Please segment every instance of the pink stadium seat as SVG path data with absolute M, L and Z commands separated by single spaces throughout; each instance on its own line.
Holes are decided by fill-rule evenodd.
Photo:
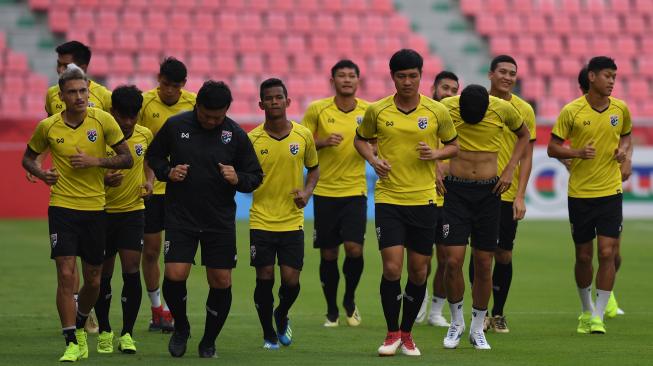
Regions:
M 567 46 L 566 48 L 568 53 L 575 56 L 587 56 L 590 52 L 589 40 L 584 36 L 574 35 L 570 35 L 567 39 Z
M 583 7 L 583 11 L 588 13 L 592 15 L 597 15 L 602 14 L 607 15 L 606 12 L 606 5 L 604 0 L 585 0 L 585 6 Z M 572 1 L 573 0 L 568 0 L 568 2 Z M 623 2 L 627 2 L 629 1 L 625 1 Z M 615 14 L 611 14 L 609 15 L 613 15 Z
M 599 21 L 598 25 L 598 29 L 600 29 L 601 33 L 611 35 L 617 35 L 624 31 L 620 24 L 619 19 L 615 15 L 611 14 L 604 14 L 598 17 Z
M 89 66 L 89 73 L 94 76 L 103 77 L 107 76 L 109 72 L 109 62 L 107 54 L 103 53 L 94 53 L 92 57 L 91 63 Z
M 516 49 L 518 53 L 526 56 L 530 56 L 534 55 L 539 52 L 536 40 L 534 36 L 530 35 L 523 35 L 516 38 Z
M 553 55 L 557 55 L 562 53 L 562 43 L 560 37 L 556 35 L 546 35 L 541 38 L 540 45 L 542 54 Z
M 635 10 L 635 11 L 639 13 L 643 13 L 651 15 L 653 14 L 653 3 L 649 0 L 634 0 Z
M 318 54 L 323 54 L 331 51 L 331 42 L 329 38 L 325 35 L 315 32 L 317 33 L 312 34 L 310 38 L 310 48 L 313 53 Z
M 513 1 L 512 5 L 512 9 L 518 13 L 520 13 L 522 16 L 525 15 L 531 14 L 534 10 L 534 6 L 533 1 Z
M 444 69 L 442 62 L 437 56 L 430 56 L 432 57 L 425 58 L 423 68 L 424 72 L 422 73 L 424 74 L 428 77 L 433 77 L 438 73 Z
M 366 2 L 365 1 L 355 0 L 344 0 L 343 3 L 343 10 L 346 10 L 346 12 L 350 12 L 357 13 L 361 14 L 365 12 L 369 9 Z
M 58 9 L 51 9 L 48 14 L 48 20 L 49 28 L 55 33 L 65 33 L 70 27 L 71 21 L 70 17 L 70 13 L 65 9 Z
M 208 11 L 197 11 L 193 16 L 192 21 L 193 27 L 198 31 L 210 32 L 214 31 L 216 27 L 214 17 L 212 12 Z
M 533 99 L 533 100 L 541 98 L 545 95 L 545 84 L 542 78 L 530 77 L 521 81 L 521 94 L 524 98 L 529 99 Z
M 381 49 L 387 54 L 391 54 L 402 48 L 403 43 L 400 37 L 393 35 L 387 34 L 389 35 L 384 36 L 380 39 L 381 43 Z
M 245 1 L 241 0 L 221 0 L 221 8 L 229 10 L 236 10 L 240 11 L 244 9 L 248 6 Z M 213 0 L 214 2 L 218 3 L 217 1 Z M 207 0 L 210 1 L 212 0 Z
M 319 11 L 321 6 L 319 1 L 317 0 L 303 0 L 301 1 L 296 1 L 295 4 L 296 8 L 301 11 L 305 12 L 312 11 Z
M 260 74 L 264 71 L 263 62 L 262 56 L 259 54 L 250 53 L 242 55 L 242 57 L 240 70 L 244 73 L 249 74 Z
M 252 75 L 247 75 L 239 74 L 234 77 L 233 83 L 234 85 L 233 90 L 237 90 L 241 95 L 254 96 L 258 94 L 258 84 Z
M 302 53 L 306 52 L 306 38 L 302 35 L 292 34 L 288 34 L 284 41 L 284 51 L 294 54 Z
M 376 37 L 370 34 L 360 33 L 357 38 L 356 47 L 357 52 L 362 56 L 376 55 L 378 50 L 377 51 L 376 44 L 377 40 Z
M 241 29 L 247 32 L 260 32 L 263 28 L 262 20 L 260 14 L 252 12 L 248 12 L 243 14 L 239 18 L 239 25 L 237 29 Z
M 212 73 L 213 68 L 212 61 L 207 55 L 195 54 L 190 53 L 189 70 L 191 70 L 194 75 L 200 75 L 207 76 Z
M 575 18 L 576 25 L 575 30 L 582 34 L 594 35 L 597 31 L 596 23 L 594 18 L 586 16 L 581 14 L 581 15 Z
M 214 44 L 213 46 L 218 54 L 225 53 L 230 53 L 236 50 L 236 46 L 234 40 L 234 36 L 229 33 L 219 32 L 214 35 Z
M 346 32 L 357 33 L 361 31 L 360 16 L 350 13 L 345 13 L 340 16 L 339 22 L 339 28 Z
M 220 74 L 225 75 L 229 75 L 237 71 L 238 67 L 235 57 L 228 53 L 223 54 L 217 54 L 212 60 L 215 66 L 215 70 L 214 71 Z
M 535 7 L 535 11 L 541 13 L 541 14 L 550 15 L 556 14 L 558 12 L 558 8 L 556 2 L 556 0 L 538 0 L 538 4 L 536 8 Z
M 279 33 L 286 32 L 289 28 L 288 29 L 289 22 L 287 17 L 285 13 L 281 12 L 268 12 L 266 19 L 266 30 Z
M 143 29 L 144 18 L 143 17 L 142 12 L 133 10 L 127 7 L 122 14 L 120 21 L 120 28 L 127 30 L 139 30 Z
M 255 11 L 256 12 L 262 12 L 267 10 L 273 7 L 272 5 L 273 5 L 271 0 L 249 0 L 247 4 L 247 5 L 246 9 Z
M 385 24 L 384 19 L 381 15 L 375 14 L 367 14 L 363 19 L 363 24 L 364 28 L 367 32 L 374 33 L 383 33 L 385 30 Z
M 270 33 L 266 32 L 257 37 L 258 45 L 258 50 L 262 52 L 269 53 L 277 53 L 282 49 L 281 40 L 278 34 L 279 33 L 271 32 Z
M 92 33 L 90 30 L 74 29 L 70 29 L 66 34 L 66 39 L 72 40 L 76 40 L 85 44 L 92 44 L 93 42 L 91 39 Z M 92 48 L 95 49 L 95 47 Z
M 322 3 L 322 7 L 323 11 L 336 13 L 341 11 L 343 9 L 342 2 L 341 0 L 330 0 Z
M 137 71 L 144 74 L 156 75 L 159 71 L 159 65 L 161 61 L 159 58 L 152 54 L 143 52 L 139 54 L 137 60 Z
M 387 25 L 388 29 L 392 29 L 395 34 L 408 34 L 410 31 L 410 22 L 407 18 L 400 14 L 396 13 L 391 16 Z
M 637 58 L 638 68 L 638 72 L 642 75 L 648 77 L 653 77 L 653 58 L 649 57 L 639 57 L 641 58 Z
M 561 2 L 559 6 L 565 13 L 570 14 L 577 14 L 581 12 L 580 1 L 576 0 L 561 0 Z
M 315 64 L 315 60 L 310 56 L 306 55 L 302 56 L 301 55 L 297 55 L 294 60 L 294 64 L 293 71 L 298 74 L 303 75 L 313 75 L 316 71 Z
M 627 16 L 627 20 L 624 24 L 625 28 L 625 31 L 629 33 L 634 36 L 643 35 L 645 33 L 650 31 L 653 27 L 647 27 L 644 16 L 637 14 L 632 14 Z
M 295 32 L 299 32 L 310 33 L 312 26 L 312 22 L 307 13 L 296 12 L 296 13 L 291 14 L 290 19 L 290 28 Z
M 195 53 L 204 54 L 208 54 L 214 49 L 214 45 L 208 34 L 203 32 L 191 32 L 189 36 L 190 38 L 190 48 L 191 52 Z
M 21 96 L 17 95 L 13 95 L 5 93 L 0 100 L 0 106 L 1 114 L 6 117 L 12 119 L 16 118 L 20 118 L 24 116 L 24 110 Z
M 562 35 L 566 35 L 574 32 L 572 22 L 570 17 L 566 14 L 559 14 L 559 15 L 551 17 L 551 22 L 552 27 L 551 31 L 555 32 L 557 34 Z
M 653 37 L 643 37 L 641 38 L 640 39 L 640 46 L 639 50 L 646 55 L 653 55 Z
M 101 27 L 104 31 L 114 30 L 118 28 L 119 21 L 117 14 L 114 10 L 105 9 L 107 10 L 100 10 L 97 19 L 97 24 L 95 24 L 95 27 Z
M 645 101 L 650 99 L 651 95 L 648 81 L 644 79 L 635 78 L 628 82 L 628 94 L 630 98 L 640 101 Z
M 93 29 L 96 24 L 95 13 L 89 9 L 79 8 L 74 11 L 72 15 L 72 20 L 75 24 L 75 28 L 84 30 L 88 30 Z
M 112 90 L 121 85 L 129 84 L 129 79 L 127 76 L 123 75 L 113 75 L 109 77 L 108 77 L 106 81 L 106 86 L 111 90 Z
M 239 28 L 239 18 L 238 14 L 232 11 L 221 11 L 217 17 L 217 23 L 222 31 L 226 32 L 230 32 L 235 31 Z
M 482 35 L 488 35 L 495 34 L 499 32 L 500 26 L 498 23 L 497 19 L 494 15 L 481 13 L 476 18 L 476 28 L 478 32 Z
M 289 12 L 294 10 L 295 6 L 295 4 L 293 0 L 276 0 L 275 3 L 274 8 L 277 10 L 281 10 Z
M 165 46 L 164 50 L 171 55 L 178 55 L 186 50 L 187 43 L 187 39 L 185 34 L 179 32 L 174 30 L 169 30 L 171 31 L 165 33 L 163 38 Z
M 579 94 L 576 81 L 574 78 L 564 77 L 555 77 L 551 79 L 549 90 L 549 94 L 559 99 L 566 100 L 572 100 Z
M 523 16 L 519 14 L 505 14 L 502 18 L 501 24 L 502 24 L 501 28 L 502 32 L 513 34 L 518 34 L 524 32 L 524 25 L 522 21 Z
M 160 10 L 154 10 L 150 9 L 146 14 L 145 19 L 145 29 L 149 31 L 162 31 L 168 29 L 168 20 L 166 15 L 167 14 Z
M 44 75 L 36 74 L 30 74 L 27 79 L 27 84 L 26 82 L 27 87 L 30 91 L 37 92 L 41 91 L 44 95 L 48 87 L 48 79 Z
M 190 13 L 188 12 L 179 11 L 178 9 L 172 12 L 169 16 L 169 22 L 168 27 L 174 29 L 178 31 L 184 31 L 191 30 L 193 27 L 190 15 Z
M 141 35 L 141 49 L 145 52 L 159 52 L 163 50 L 163 45 L 161 37 L 159 32 L 153 31 L 144 31 Z
M 49 9 L 50 4 L 50 0 L 29 0 L 29 7 L 34 11 L 45 11 Z
M 1 58 L 1 54 L 6 48 L 6 36 L 4 32 L 0 31 L 0 56 Z
M 486 0 L 484 6 L 485 10 L 491 13 L 496 14 L 501 14 L 505 13 L 508 9 L 508 1 L 506 0 Z
M 333 14 L 327 13 L 317 13 L 313 20 L 313 29 L 319 32 L 334 32 L 336 29 L 336 20 Z
M 254 52 L 258 50 L 259 47 L 257 37 L 252 34 L 247 33 L 243 33 L 238 36 L 237 40 L 237 44 L 238 50 L 246 54 L 250 52 Z
M 558 116 L 561 109 L 564 103 L 558 101 L 554 99 L 543 99 L 538 101 L 537 108 L 537 112 L 536 110 L 537 115 L 549 118 L 555 118 Z
M 97 51 L 108 52 L 114 51 L 115 47 L 115 43 L 113 35 L 113 32 L 107 32 L 100 30 L 96 30 L 92 32 L 92 36 L 93 42 L 92 41 L 93 49 Z
M 305 94 L 305 82 L 303 78 L 296 78 L 292 77 L 294 78 L 288 78 L 287 83 L 287 87 L 291 95 L 295 95 L 299 96 Z M 294 99 L 293 102 L 295 102 Z
M 539 58 L 534 58 L 534 70 L 538 75 L 543 76 L 549 76 L 555 74 L 555 65 L 553 59 L 549 57 L 543 57 Z
M 230 106 L 228 115 L 248 115 L 254 113 L 252 103 L 242 98 L 237 94 L 236 97 Z
M 507 36 L 495 36 L 490 39 L 490 51 L 492 55 L 508 54 L 513 52 L 514 50 L 511 37 Z
M 419 53 L 425 56 L 429 54 L 430 50 L 429 45 L 427 41 L 422 35 L 413 33 L 407 33 L 408 40 L 404 40 L 405 44 L 408 44 L 410 48 L 414 49 Z M 392 52 L 399 50 L 397 49 Z
M 616 38 L 616 48 L 621 55 L 628 56 L 632 56 L 636 55 L 639 51 L 636 43 L 634 38 L 624 35 L 622 35 Z
M 141 45 L 136 35 L 133 31 L 122 31 L 118 30 L 116 34 L 116 46 L 122 51 L 135 52 L 141 49 Z
M 618 68 L 618 80 L 622 78 L 631 78 L 635 73 L 635 72 L 631 58 L 621 54 L 614 58 Z
M 1 83 L 4 90 L 10 90 L 11 94 L 20 95 L 24 93 L 27 89 L 25 82 L 25 78 L 20 74 L 16 74 L 8 73 L 1 79 L 2 83 Z
M 564 75 L 575 80 L 578 74 L 580 69 L 582 68 L 583 64 L 578 58 L 570 56 L 564 55 L 559 59 L 559 70 L 563 76 Z
M 605 36 L 599 36 L 592 38 L 591 46 L 591 50 L 594 55 L 602 55 L 615 56 L 616 51 L 613 47 L 611 39 Z
M 541 16 L 538 14 L 530 14 L 528 15 L 524 15 L 526 20 L 524 32 L 528 32 L 536 34 L 543 34 L 549 31 L 549 28 L 545 17 Z M 529 3 L 528 1 L 520 2 L 521 3 Z
M 111 69 L 112 73 L 116 73 L 118 75 L 129 75 L 133 73 L 134 69 L 133 64 L 133 60 L 131 56 L 124 54 L 115 54 L 111 59 Z
M 378 12 L 383 13 L 389 13 L 387 14 L 394 12 L 395 10 L 392 0 L 368 0 L 369 5 L 371 9 L 373 9 Z
M 289 61 L 285 54 L 277 53 L 268 55 L 267 62 L 264 69 L 264 73 L 271 77 L 283 78 L 291 70 Z
M 616 0 L 608 0 L 608 1 L 610 5 L 610 11 L 618 14 L 631 15 L 632 9 L 630 1 Z
M 479 14 L 484 10 L 483 1 L 481 0 L 462 0 L 460 1 L 461 11 L 466 15 L 471 16 Z

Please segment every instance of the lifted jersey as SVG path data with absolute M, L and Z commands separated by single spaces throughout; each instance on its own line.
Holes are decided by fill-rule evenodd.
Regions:
M 355 149 L 353 143 L 357 127 L 362 121 L 368 104 L 365 100 L 357 99 L 357 105 L 352 111 L 346 112 L 339 109 L 335 103 L 333 96 L 313 102 L 310 104 L 303 119 L 302 124 L 308 128 L 316 139 L 325 139 L 336 132 L 344 137 L 338 146 L 323 147 L 317 151 L 320 164 L 321 177 L 314 192 L 317 195 L 329 197 L 341 197 L 366 195 L 365 161 Z

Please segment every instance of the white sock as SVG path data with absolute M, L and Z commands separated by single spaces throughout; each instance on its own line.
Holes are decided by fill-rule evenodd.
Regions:
M 594 310 L 594 305 L 592 301 L 591 289 L 591 285 L 585 288 L 577 288 L 579 296 L 581 301 L 582 307 L 582 311 L 585 312 L 593 312 Z
M 75 304 L 75 308 L 77 311 L 78 307 L 78 302 L 79 294 L 74 292 L 73 297 Z
M 169 311 L 168 305 L 166 304 L 162 305 L 164 306 L 164 311 Z M 186 300 L 185 297 L 184 300 Z
M 484 324 L 484 320 L 487 313 L 487 309 L 485 310 L 479 310 L 473 307 L 472 310 L 472 319 L 470 327 L 470 333 L 474 332 L 475 331 L 483 331 Z
M 605 309 L 608 301 L 610 297 L 611 291 L 597 289 L 596 292 L 597 297 L 596 298 L 596 305 L 592 313 L 592 316 L 599 316 L 603 321 Z
M 453 303 L 449 302 L 449 306 L 451 314 L 451 323 L 460 326 L 464 326 L 465 322 L 464 323 L 463 310 L 463 300 L 459 301 L 461 302 Z
M 160 290 L 158 287 L 156 290 L 152 291 L 148 291 L 148 295 L 150 299 L 151 303 L 152 308 L 159 308 L 161 305 L 160 294 Z
M 430 314 L 433 314 L 442 315 L 442 310 L 446 299 L 434 295 L 432 298 Z

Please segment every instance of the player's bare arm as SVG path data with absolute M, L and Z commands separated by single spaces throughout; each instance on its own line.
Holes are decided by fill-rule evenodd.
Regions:
M 51 168 L 47 170 L 43 170 L 41 167 L 41 163 L 37 160 L 38 154 L 28 147 L 27 147 L 22 160 L 22 165 L 25 170 L 30 174 L 36 177 L 44 182 L 50 186 L 55 185 L 60 175 L 57 173 L 55 168 Z

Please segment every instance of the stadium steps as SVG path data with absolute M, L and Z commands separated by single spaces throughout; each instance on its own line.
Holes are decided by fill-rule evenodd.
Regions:
M 14 2 L 6 0 L 0 0 L 0 29 L 5 33 L 7 40 L 7 47 L 26 55 L 29 61 L 30 67 L 32 71 L 47 76 L 51 84 L 56 82 L 56 73 L 53 47 L 61 41 L 55 39 L 48 27 L 46 14 L 32 12 L 26 2 Z
M 437 53 L 442 59 L 446 69 L 453 71 L 460 77 L 463 85 L 474 83 L 487 85 L 487 61 L 490 56 L 486 44 L 476 33 L 470 22 L 462 15 L 458 0 L 431 0 L 427 1 L 397 0 L 395 4 L 399 10 L 412 21 L 413 29 L 428 39 L 430 43 L 431 51 Z M 431 79 L 435 75 L 426 75 L 427 79 Z

